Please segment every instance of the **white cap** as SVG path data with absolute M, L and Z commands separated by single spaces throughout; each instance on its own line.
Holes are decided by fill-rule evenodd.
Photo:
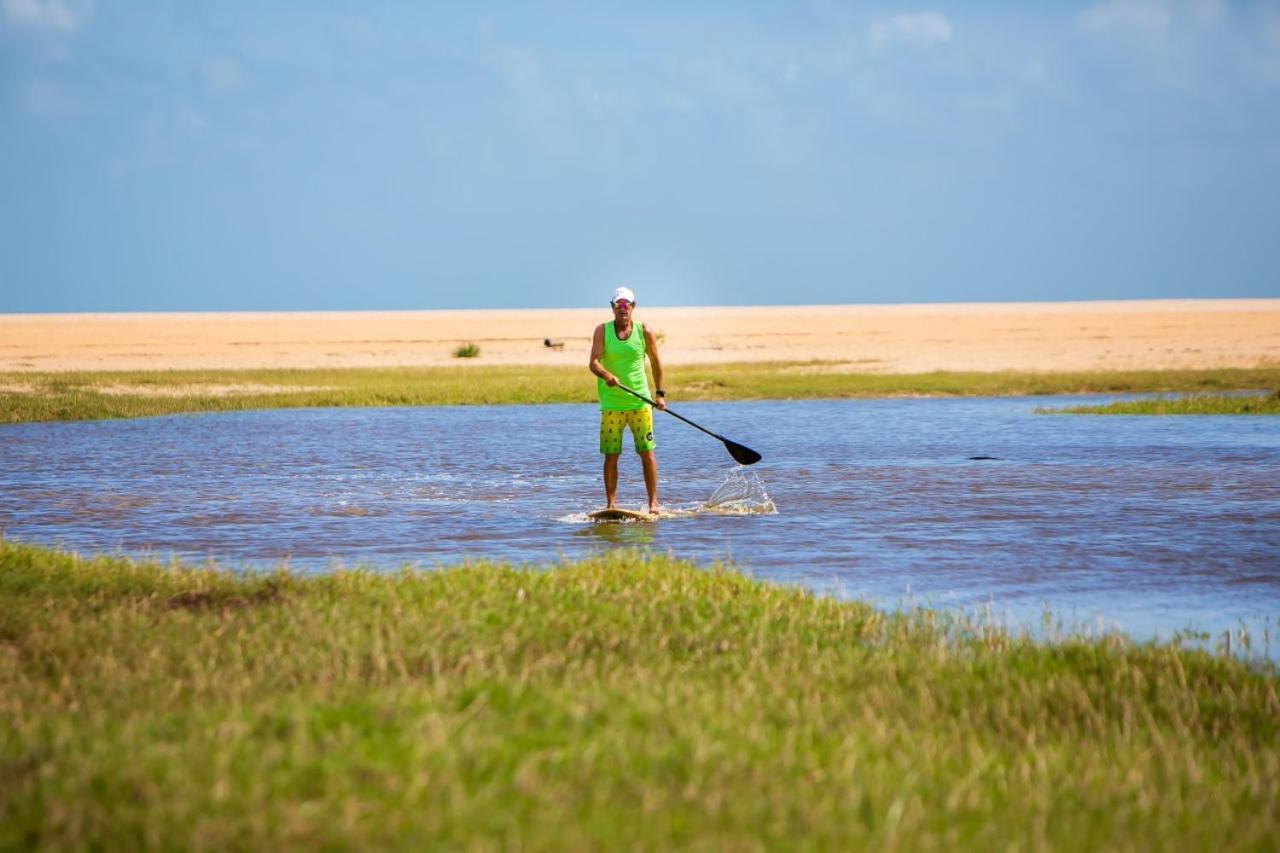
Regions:
M 635 305 L 636 300 L 633 291 L 625 286 L 616 288 L 610 301 L 611 305 L 620 299 L 624 299 Z

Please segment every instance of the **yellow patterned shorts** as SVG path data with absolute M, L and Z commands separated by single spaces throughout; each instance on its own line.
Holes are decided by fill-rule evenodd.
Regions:
M 646 406 L 639 409 L 624 411 L 614 411 L 602 410 L 600 422 L 600 453 L 608 455 L 621 454 L 623 441 L 622 436 L 624 428 L 630 428 L 636 452 L 653 451 L 656 447 L 653 431 L 652 409 Z

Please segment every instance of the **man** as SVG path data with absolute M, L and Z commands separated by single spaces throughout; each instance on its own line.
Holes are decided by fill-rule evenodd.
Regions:
M 601 411 L 600 428 L 600 450 L 604 457 L 603 476 L 608 509 L 616 508 L 618 462 L 622 449 L 623 427 L 631 429 L 635 450 L 641 458 L 650 514 L 658 514 L 658 477 L 654 438 L 652 409 L 647 403 L 623 390 L 622 385 L 654 400 L 659 409 L 666 410 L 662 367 L 655 339 L 650 330 L 633 322 L 632 314 L 636 304 L 634 293 L 624 286 L 615 289 L 611 303 L 614 321 L 597 326 L 594 333 L 589 368 L 597 377 L 597 388 Z M 646 354 L 649 358 L 657 390 L 650 395 L 644 364 Z

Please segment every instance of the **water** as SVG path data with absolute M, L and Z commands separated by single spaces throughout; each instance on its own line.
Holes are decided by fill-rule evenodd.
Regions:
M 1215 634 L 1242 626 L 1274 626 L 1280 611 L 1280 417 L 1077 417 L 1036 415 L 1033 408 L 1099 398 L 767 402 L 677 405 L 679 412 L 765 454 L 754 468 L 776 506 L 775 515 L 693 512 L 730 478 L 735 466 L 720 443 L 668 417 L 658 419 L 663 502 L 680 514 L 656 524 L 590 525 L 583 514 L 603 504 L 592 406 L 455 407 L 270 411 L 95 422 L 0 427 L 0 528 L 9 539 L 59 545 L 77 550 L 173 555 L 251 568 L 287 563 L 304 572 L 356 564 L 383 568 L 454 563 L 466 556 L 543 563 L 615 546 L 645 546 L 702 562 L 727 559 L 756 576 L 892 606 L 907 602 L 990 611 L 1009 622 L 1036 627 L 1046 606 L 1070 625 L 1100 625 L 1148 638 L 1190 628 Z M 638 461 L 628 450 L 622 460 L 621 504 L 641 509 L 645 501 Z

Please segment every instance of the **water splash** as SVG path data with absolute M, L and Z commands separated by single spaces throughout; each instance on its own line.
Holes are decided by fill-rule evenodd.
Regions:
M 760 476 L 745 466 L 737 466 L 729 471 L 724 481 L 696 511 L 735 515 L 760 514 L 776 514 L 776 508 L 766 489 Z

